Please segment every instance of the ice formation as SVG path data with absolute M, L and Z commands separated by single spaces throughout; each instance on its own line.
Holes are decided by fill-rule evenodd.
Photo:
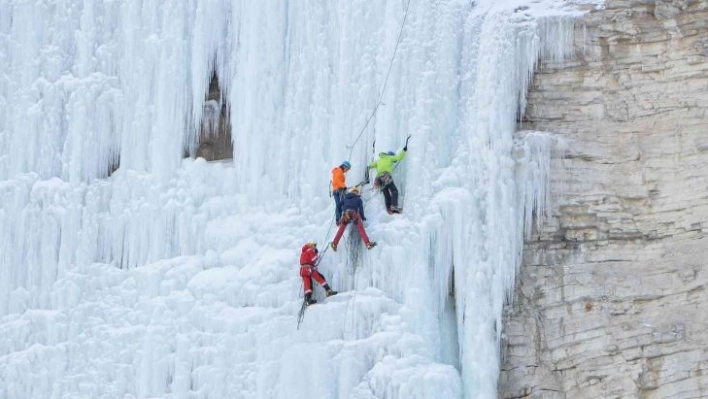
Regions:
M 522 249 L 524 226 L 546 211 L 551 140 L 532 133 L 515 159 L 514 135 L 537 57 L 568 58 L 576 12 L 560 1 L 387 1 L 186 1 L 0 0 L 0 398 L 90 397 L 369 398 L 495 398 L 502 305 L 510 296 Z M 333 234 L 334 205 L 327 192 L 329 170 L 347 157 L 354 165 L 347 178 L 351 186 L 364 178 L 365 166 L 377 152 L 400 149 L 410 133 L 409 154 L 394 175 L 402 197 L 403 216 L 387 215 L 381 197 L 366 187 L 367 229 L 380 246 L 368 252 L 355 240 L 325 254 L 320 269 L 341 294 L 308 309 L 300 330 L 295 327 L 302 294 L 297 262 L 302 242 L 315 238 L 323 249 Z M 229 108 L 234 146 L 233 163 L 213 163 L 182 157 L 196 143 L 210 77 L 216 72 Z M 362 128 L 382 94 L 382 103 L 369 125 Z

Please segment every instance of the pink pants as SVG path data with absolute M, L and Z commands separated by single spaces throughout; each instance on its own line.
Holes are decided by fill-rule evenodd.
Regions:
M 333 243 L 337 246 L 340 240 L 349 221 L 353 220 L 355 223 L 359 232 L 363 242 L 367 245 L 369 244 L 369 239 L 364 228 L 363 223 L 358 213 L 354 211 L 346 211 L 341 220 L 339 226 L 338 230 L 334 238 Z

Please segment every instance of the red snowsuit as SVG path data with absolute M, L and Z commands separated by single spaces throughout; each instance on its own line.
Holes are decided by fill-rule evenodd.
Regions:
M 302 277 L 304 285 L 304 291 L 305 295 L 312 293 L 312 277 L 322 286 L 328 285 L 325 279 L 317 270 L 316 265 L 318 257 L 318 253 L 315 247 L 306 244 L 302 247 L 302 251 L 300 259 L 300 276 Z

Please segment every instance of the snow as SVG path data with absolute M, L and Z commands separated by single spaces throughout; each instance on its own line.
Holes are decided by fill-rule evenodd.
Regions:
M 363 398 L 496 398 L 502 304 L 510 299 L 525 234 L 548 213 L 550 161 L 560 153 L 551 133 L 533 132 L 517 135 L 516 117 L 525 108 L 525 95 L 538 57 L 556 61 L 571 57 L 573 19 L 581 13 L 579 5 L 602 7 L 602 1 L 494 1 L 378 2 L 363 0 L 334 2 L 158 1 L 0 0 L 0 398 L 96 397 Z M 337 252 L 324 250 L 334 234 L 334 205 L 327 193 L 330 169 L 346 158 L 353 163 L 346 182 L 351 186 L 361 180 L 374 153 L 401 148 L 410 133 L 409 153 L 394 173 L 404 214 L 387 215 L 380 195 L 365 187 L 367 233 L 379 246 L 367 252 L 354 232 L 346 234 Z M 195 149 L 200 121 L 204 118 L 204 96 L 214 69 L 229 107 L 235 158 L 231 164 L 182 159 L 185 149 Z M 298 329 L 297 320 L 303 297 L 298 262 L 300 246 L 310 238 L 318 241 L 323 258 L 319 268 L 339 295 L 325 299 L 321 287 L 314 290 L 320 303 L 308 308 Z M 379 99 L 383 101 L 366 126 Z M 108 177 L 111 165 L 121 167 Z

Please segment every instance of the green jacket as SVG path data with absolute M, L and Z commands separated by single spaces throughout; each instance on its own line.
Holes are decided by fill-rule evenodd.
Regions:
M 387 172 L 392 173 L 394 166 L 394 164 L 402 160 L 406 156 L 406 151 L 402 150 L 399 153 L 393 156 L 387 154 L 383 152 L 379 154 L 379 159 L 375 161 L 368 165 L 368 168 L 377 168 L 377 175 L 379 176 Z

